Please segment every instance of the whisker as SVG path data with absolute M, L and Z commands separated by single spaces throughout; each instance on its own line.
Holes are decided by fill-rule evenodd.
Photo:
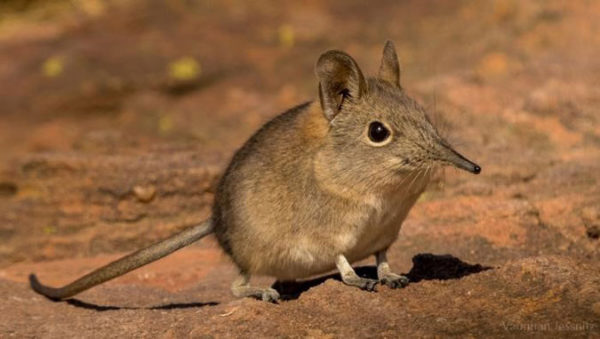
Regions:
M 414 173 L 416 173 L 413 179 L 409 185 L 407 189 L 407 193 L 410 193 L 410 190 L 416 179 L 420 174 L 421 172 L 421 170 L 418 170 Z
M 411 179 L 411 177 L 414 173 L 415 172 L 411 172 L 403 178 L 399 185 L 400 186 L 402 186 L 410 177 Z

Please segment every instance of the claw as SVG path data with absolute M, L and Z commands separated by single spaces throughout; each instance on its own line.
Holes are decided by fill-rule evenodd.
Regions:
M 389 277 L 385 277 L 381 279 L 381 283 L 384 284 L 393 289 L 401 288 L 405 287 L 409 284 L 409 280 L 407 277 L 400 275 L 394 275 L 396 276 Z
M 262 300 L 265 301 L 273 303 L 277 303 L 280 298 L 280 296 L 278 292 L 274 289 L 270 288 L 264 290 L 261 297 Z
M 378 283 L 378 281 L 377 280 L 365 279 L 366 280 L 364 284 L 361 288 L 364 290 L 372 292 L 373 291 L 375 291 L 376 286 Z

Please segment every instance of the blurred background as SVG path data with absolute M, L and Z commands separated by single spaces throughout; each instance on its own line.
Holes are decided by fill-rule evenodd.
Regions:
M 0 267 L 13 263 L 131 250 L 207 216 L 217 176 L 235 149 L 264 122 L 291 106 L 315 98 L 317 85 L 312 67 L 321 52 L 336 47 L 353 55 L 366 74 L 375 74 L 385 39 L 394 40 L 401 61 L 403 86 L 426 106 L 443 133 L 465 154 L 483 165 L 483 175 L 475 177 L 453 171 L 432 185 L 421 201 L 429 204 L 419 207 L 449 209 L 435 205 L 463 206 L 480 226 L 458 229 L 443 221 L 445 233 L 478 244 L 487 259 L 500 261 L 523 253 L 510 247 L 530 242 L 527 225 L 541 217 L 563 243 L 537 243 L 525 252 L 547 247 L 597 253 L 597 244 L 588 240 L 597 237 L 599 114 L 599 21 L 592 13 L 600 13 L 597 2 L 529 1 L 376 1 L 367 5 L 362 1 L 318 1 L 274 2 L 166 0 L 139 1 L 61 0 L 50 1 L 16 0 L 0 2 Z M 442 250 L 470 255 L 466 247 L 451 248 L 447 243 L 434 245 Z M 488 223 L 499 218 L 510 220 L 495 228 Z M 412 219 L 427 225 L 432 220 Z
M 463 319 L 483 319 L 480 306 L 440 294 L 463 295 L 467 289 L 494 287 L 481 292 L 485 306 L 508 294 L 510 301 L 486 308 L 490 319 L 498 319 L 510 312 L 511 319 L 529 319 L 538 313 L 561 320 L 567 313 L 580 320 L 600 314 L 600 303 L 590 304 L 597 292 L 579 295 L 583 281 L 598 279 L 597 270 L 585 271 L 573 282 L 581 265 L 597 265 L 600 254 L 600 111 L 600 1 L 444 1 L 440 0 L 376 1 L 110 0 L 0 0 L 0 287 L 31 299 L 25 283 L 28 272 L 35 271 L 48 283 L 63 283 L 111 259 L 162 238 L 208 216 L 216 181 L 233 152 L 262 124 L 289 107 L 316 98 L 317 88 L 313 67 L 321 52 L 334 48 L 350 52 L 367 75 L 376 73 L 385 40 L 393 40 L 400 58 L 403 87 L 427 108 L 436 124 L 459 151 L 483 167 L 481 176 L 449 169 L 433 182 L 413 209 L 389 255 L 395 271 L 408 272 L 417 253 L 449 253 L 467 262 L 506 268 L 456 285 L 417 284 L 400 303 L 432 309 L 402 323 L 390 313 L 362 312 L 359 317 L 399 325 L 443 329 L 446 323 L 419 316 L 447 310 L 445 300 L 455 300 L 447 331 L 464 328 Z M 89 293 L 106 301 L 105 292 L 127 283 L 177 290 L 202 287 L 186 298 L 229 300 L 228 283 L 236 274 L 210 237 L 175 256 L 179 259 L 145 269 Z M 544 283 L 518 278 L 526 270 L 547 278 Z M 126 295 L 149 298 L 165 292 L 134 294 L 141 289 L 132 287 Z M 517 287 L 509 291 L 496 281 L 511 282 L 514 277 Z M 343 306 L 344 313 L 362 309 Z M 123 294 L 113 293 L 115 300 L 123 301 Z M 326 284 L 319 293 L 338 286 Z M 491 333 L 484 323 L 482 333 Z M 527 299 L 540 293 L 541 299 Z

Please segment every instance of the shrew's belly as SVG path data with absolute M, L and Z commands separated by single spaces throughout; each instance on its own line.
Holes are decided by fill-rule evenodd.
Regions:
M 397 239 L 400 228 L 410 209 L 414 204 L 420 193 L 407 196 L 392 197 L 383 202 L 378 206 L 369 206 L 361 210 L 349 212 L 344 219 L 346 225 L 321 225 L 325 234 L 314 234 L 310 236 L 289 236 L 287 241 L 273 247 L 262 255 L 260 268 L 256 266 L 255 273 L 273 276 L 281 280 L 287 280 L 298 279 L 325 273 L 335 268 L 335 259 L 341 253 L 351 262 L 358 261 L 387 248 Z
M 392 197 L 384 202 L 382 208 L 371 213 L 362 227 L 358 229 L 355 236 L 357 240 L 355 244 L 343 253 L 351 263 L 365 258 L 379 251 L 387 249 L 397 238 L 402 224 L 419 195 L 417 195 Z

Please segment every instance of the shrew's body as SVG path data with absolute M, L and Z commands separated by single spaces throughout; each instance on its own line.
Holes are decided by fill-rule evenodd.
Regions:
M 218 241 L 244 273 L 272 276 L 282 280 L 296 279 L 326 272 L 336 267 L 336 256 L 343 254 L 351 263 L 388 248 L 397 237 L 402 222 L 425 186 L 429 175 L 408 171 L 398 179 L 407 178 L 404 190 L 396 187 L 374 191 L 368 187 L 364 192 L 355 186 L 359 178 L 352 178 L 353 183 L 339 187 L 331 184 L 336 173 L 336 165 L 330 162 L 337 158 L 327 154 L 335 151 L 327 139 L 328 123 L 317 103 L 307 103 L 285 113 L 265 126 L 240 149 L 224 176 L 216 196 L 213 212 L 215 231 Z M 408 191 L 409 179 L 414 179 Z

